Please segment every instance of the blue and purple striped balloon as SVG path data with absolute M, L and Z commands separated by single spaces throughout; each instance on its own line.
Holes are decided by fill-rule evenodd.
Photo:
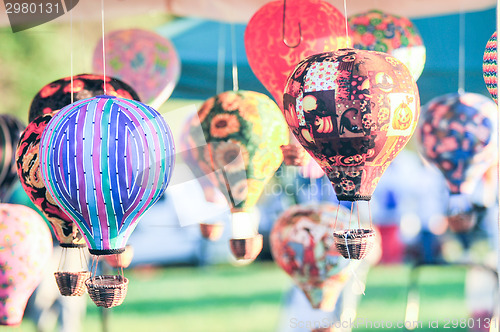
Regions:
M 54 116 L 43 132 L 40 145 L 40 164 L 43 180 L 47 189 L 60 207 L 64 209 L 75 222 L 85 238 L 91 254 L 104 255 L 122 252 L 141 215 L 145 212 L 163 195 L 172 173 L 174 162 L 174 145 L 171 131 L 159 113 L 152 108 L 137 101 L 109 96 L 98 96 L 93 98 L 83 99 L 67 106 Z

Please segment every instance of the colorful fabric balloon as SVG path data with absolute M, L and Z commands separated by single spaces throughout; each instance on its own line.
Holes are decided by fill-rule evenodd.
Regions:
M 353 47 L 357 49 L 375 51 L 388 53 L 402 62 L 410 71 L 415 81 L 419 78 L 424 68 L 426 57 L 426 50 L 421 37 L 417 29 L 408 18 L 384 13 L 378 10 L 372 10 L 365 13 L 354 15 L 348 19 L 352 32 L 351 36 L 352 38 Z
M 495 103 L 483 95 L 472 93 L 451 93 L 433 99 L 423 107 L 423 121 L 419 129 L 422 153 L 425 158 L 440 169 L 444 176 L 452 194 L 472 194 L 477 183 L 495 159 L 496 154 L 494 144 L 489 144 L 492 140 L 494 135 L 496 108 Z
M 328 52 L 310 56 L 299 63 L 287 81 L 284 97 L 284 114 L 288 125 L 299 141 L 323 169 L 331 181 L 339 200 L 369 200 L 381 176 L 390 163 L 409 140 L 415 129 L 419 116 L 419 96 L 416 84 L 406 67 L 398 60 L 384 53 L 351 49 L 345 49 L 334 52 Z
M 37 94 L 32 101 L 29 112 L 29 120 L 30 122 L 39 116 L 50 113 L 54 111 L 59 110 L 73 102 L 71 98 L 73 94 L 73 100 L 76 101 L 104 94 L 105 88 L 108 95 L 140 101 L 139 97 L 135 91 L 127 84 L 115 78 L 107 76 L 104 83 L 103 75 L 85 74 L 73 75 L 73 93 L 71 91 L 71 76 L 62 78 L 45 85 Z
M 498 104 L 497 93 L 497 32 L 495 31 L 491 37 L 487 42 L 483 58 L 483 76 L 487 89 L 494 101 Z
M 207 100 L 200 108 L 196 117 L 192 119 L 188 139 L 195 148 L 191 150 L 195 163 L 188 164 L 196 175 L 203 175 L 224 194 L 233 212 L 245 211 L 253 207 L 257 202 L 266 184 L 274 174 L 283 161 L 280 146 L 288 143 L 288 129 L 276 104 L 268 97 L 260 93 L 249 91 L 240 91 L 236 92 L 228 91 L 220 94 Z
M 26 206 L 14 204 L 0 204 L 0 321 L 0 325 L 17 325 L 21 323 L 28 299 L 42 279 L 44 269 L 52 254 L 52 241 L 50 232 L 46 224 L 39 214 Z
M 71 219 L 56 203 L 52 196 L 48 193 L 42 178 L 40 167 L 39 152 L 39 146 L 42 134 L 46 126 L 52 118 L 58 111 L 36 117 L 26 128 L 22 134 L 18 145 L 15 158 L 17 167 L 17 173 L 23 188 L 30 199 L 33 203 L 44 215 L 50 223 L 56 237 L 62 247 L 82 247 L 86 245 L 84 240 L 76 225 Z
M 337 218 L 337 224 L 349 223 L 350 214 L 346 208 L 328 203 L 300 206 L 293 206 L 284 212 L 276 221 L 270 233 L 270 245 L 272 254 L 275 261 L 294 281 L 304 292 L 313 308 L 331 311 L 335 306 L 338 297 L 349 276 L 348 268 L 349 261 L 345 259 L 336 251 L 331 234 L 334 230 L 334 223 Z
M 290 1 L 286 3 L 285 22 L 283 18 L 283 12 L 284 4 L 282 0 L 268 2 L 253 15 L 248 24 L 245 31 L 245 48 L 249 64 L 258 79 L 272 95 L 282 109 L 283 91 L 287 78 L 299 61 L 306 57 L 317 53 L 336 50 L 348 46 L 346 35 L 345 18 L 339 10 L 329 3 L 321 0 L 312 0 Z M 281 34 L 285 28 L 285 37 Z
M 141 215 L 147 210 L 163 195 L 171 176 L 174 160 L 174 148 L 172 136 L 169 128 L 159 113 L 150 107 L 136 101 L 108 96 L 100 96 L 82 100 L 67 106 L 54 116 L 43 132 L 40 145 L 40 164 L 43 180 L 49 193 L 78 226 L 92 254 L 102 255 L 122 252 Z
M 17 178 L 17 173 L 15 159 L 15 153 L 21 133 L 25 129 L 25 125 L 13 116 L 5 114 L 0 114 L 0 201 L 5 200 L 12 186 Z
M 105 43 L 106 73 L 123 80 L 132 86 L 139 94 L 141 100 L 155 109 L 157 109 L 169 98 L 177 83 L 180 75 L 180 62 L 174 46 L 169 40 L 151 31 L 139 29 L 114 30 L 104 37 Z M 102 38 L 95 47 L 93 59 L 93 70 L 98 73 L 103 73 Z

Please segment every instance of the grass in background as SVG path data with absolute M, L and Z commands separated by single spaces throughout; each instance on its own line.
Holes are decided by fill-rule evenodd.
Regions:
M 422 327 L 415 330 L 449 331 L 450 329 L 444 329 L 445 320 L 468 318 L 464 292 L 465 268 L 456 266 L 431 266 L 421 268 L 418 283 L 418 292 L 420 296 L 419 315 L 415 320 L 422 322 Z M 407 300 L 407 295 L 411 269 L 407 266 L 396 266 L 379 266 L 372 269 L 369 274 L 366 290 L 366 295 L 362 297 L 357 317 L 372 322 L 404 322 Z M 429 322 L 440 321 L 438 329 L 429 329 Z M 357 331 L 368 331 L 373 329 L 360 325 Z M 397 330 L 395 324 L 392 330 Z
M 272 262 L 256 262 L 250 265 L 238 267 L 227 265 L 200 267 L 171 267 L 159 268 L 151 267 L 137 268 L 125 272 L 130 281 L 127 297 L 122 305 L 109 310 L 109 332 L 145 331 L 150 332 L 192 332 L 196 331 L 213 332 L 235 331 L 244 332 L 276 331 L 280 316 L 280 312 L 285 293 L 291 285 L 291 279 Z M 444 328 L 444 320 L 468 318 L 464 293 L 465 268 L 453 266 L 445 267 L 424 267 L 419 280 L 420 288 L 420 314 L 417 320 L 422 321 L 423 328 L 416 331 L 450 331 Z M 361 298 L 357 317 L 366 321 L 378 321 L 403 322 L 405 317 L 407 289 L 410 270 L 408 266 L 397 265 L 393 266 L 379 266 L 372 268 L 369 274 L 365 295 Z M 101 331 L 101 311 L 88 298 L 88 311 L 81 331 Z M 35 331 L 33 324 L 26 320 L 21 327 L 23 332 Z M 439 329 L 428 329 L 429 321 L 440 320 Z M 368 331 L 373 329 L 361 325 L 354 331 Z M 391 330 L 397 330 L 394 326 Z

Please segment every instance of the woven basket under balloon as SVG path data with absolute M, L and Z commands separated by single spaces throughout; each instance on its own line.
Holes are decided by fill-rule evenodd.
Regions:
M 351 229 L 347 230 L 337 231 L 333 233 L 334 240 L 336 248 L 343 257 L 349 259 L 363 259 L 370 251 L 374 247 L 375 233 L 372 229 Z
M 234 256 L 238 260 L 255 260 L 262 250 L 263 246 L 263 234 L 259 234 L 251 238 L 235 239 L 230 239 L 229 241 L 230 245 L 230 249 Z
M 447 217 L 448 225 L 451 230 L 456 233 L 464 233 L 469 231 L 474 228 L 476 224 L 476 220 L 475 216 L 471 213 L 462 213 L 464 214 L 459 214 Z
M 280 147 L 282 151 L 283 156 L 285 165 L 290 166 L 304 166 L 307 162 L 307 153 L 303 147 L 299 145 L 295 144 L 289 144 L 287 145 L 281 145 Z
M 85 286 L 85 282 L 91 275 L 89 271 L 71 272 L 59 271 L 54 273 L 55 279 L 62 296 L 80 296 L 84 294 L 86 290 Z
M 128 279 L 120 275 L 103 275 L 90 278 L 85 282 L 90 297 L 97 306 L 101 307 L 110 308 L 122 304 L 126 296 L 128 287 Z

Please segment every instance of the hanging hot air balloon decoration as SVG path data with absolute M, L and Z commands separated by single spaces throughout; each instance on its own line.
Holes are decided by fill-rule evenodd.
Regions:
M 40 166 L 44 183 L 49 193 L 57 203 L 77 225 L 85 240 L 91 254 L 95 255 L 92 267 L 96 269 L 99 255 L 117 254 L 124 251 L 127 241 L 142 215 L 163 195 L 171 176 L 174 160 L 174 148 L 172 136 L 169 128 L 159 113 L 150 107 L 137 101 L 109 96 L 99 96 L 76 102 L 65 107 L 53 117 L 43 132 L 40 145 Z M 98 306 L 111 307 L 122 303 L 126 294 L 128 281 L 122 274 L 117 276 L 96 276 L 93 269 L 93 276 L 85 282 L 91 297 Z
M 21 134 L 25 127 L 26 126 L 15 117 L 7 114 L 0 114 L 0 202 L 6 200 L 17 178 L 17 173 L 16 169 L 15 156 L 16 148 Z
M 232 252 L 237 259 L 255 259 L 262 249 L 262 236 L 257 231 L 257 224 L 251 214 L 266 184 L 272 177 L 283 161 L 280 146 L 288 143 L 288 130 L 278 107 L 268 96 L 252 91 L 227 91 L 209 99 L 200 107 L 197 115 L 198 119 L 191 126 L 188 139 L 193 141 L 192 155 L 197 162 L 188 164 L 195 174 L 204 174 L 208 180 L 224 194 L 232 213 L 232 238 L 230 242 Z M 197 124 L 198 120 L 202 130 Z
M 352 31 L 351 35 L 353 48 L 358 49 L 375 51 L 388 53 L 402 62 L 410 71 L 416 82 L 419 78 L 424 68 L 426 57 L 426 49 L 424 45 L 420 34 L 414 25 L 408 18 L 390 14 L 377 10 L 372 10 L 367 12 L 354 15 L 349 17 L 348 21 Z
M 21 135 L 16 153 L 16 162 L 18 174 L 22 186 L 28 196 L 35 205 L 44 215 L 50 223 L 57 239 L 62 247 L 86 247 L 85 241 L 82 236 L 77 227 L 66 214 L 55 202 L 53 198 L 49 195 L 43 182 L 40 168 L 39 151 L 40 140 L 44 129 L 52 118 L 59 111 L 57 110 L 51 113 L 39 116 L 29 123 L 25 130 Z
M 52 241 L 50 231 L 41 216 L 33 210 L 23 205 L 2 203 L 0 207 L 0 227 L 1 231 L 0 244 L 0 325 L 16 326 L 21 323 L 28 300 L 31 295 L 42 279 L 44 270 L 52 254 Z
M 186 120 L 180 135 L 178 142 L 178 149 L 181 156 L 193 173 L 201 187 L 206 201 L 211 203 L 225 205 L 227 206 L 227 202 L 223 194 L 213 182 L 208 179 L 211 175 L 206 175 L 202 170 L 197 167 L 197 155 L 198 149 L 190 134 L 191 127 L 201 128 L 197 114 L 196 112 Z M 199 223 L 202 237 L 211 241 L 216 241 L 220 239 L 224 230 L 224 223 L 220 221 L 212 221 L 204 220 Z
M 334 221 L 338 224 L 348 223 L 350 217 L 349 210 L 342 206 L 338 206 L 328 203 L 321 204 L 299 205 L 289 207 L 276 221 L 270 233 L 270 246 L 274 260 L 294 281 L 303 291 L 313 308 L 328 311 L 334 310 L 339 295 L 350 276 L 347 264 L 354 264 L 343 258 L 336 249 L 331 235 L 334 230 Z
M 308 57 L 299 63 L 288 79 L 284 96 L 284 113 L 290 128 L 300 142 L 322 168 L 332 183 L 338 199 L 342 201 L 369 201 L 378 181 L 387 167 L 409 140 L 415 130 L 419 115 L 419 97 L 416 84 L 409 71 L 400 61 L 384 53 L 351 49 L 343 49 L 333 52 L 322 53 Z M 346 258 L 363 258 L 373 243 L 374 232 L 372 228 L 362 229 L 358 221 L 358 229 L 351 229 L 334 232 L 337 248 Z
M 482 176 L 497 158 L 495 139 L 496 107 L 495 103 L 485 96 L 474 93 L 452 93 L 431 99 L 423 108 L 423 121 L 420 127 L 421 154 L 441 171 L 445 178 L 451 195 L 448 208 L 448 221 L 452 229 L 461 232 L 470 230 L 475 225 L 470 197 Z
M 90 272 L 86 271 L 85 264 L 83 264 L 84 259 L 81 259 L 81 271 L 62 271 L 66 264 L 67 248 L 82 248 L 87 247 L 83 238 L 76 225 L 66 213 L 59 207 L 47 191 L 41 175 L 39 155 L 39 147 L 42 134 L 48 123 L 58 111 L 57 110 L 51 113 L 39 116 L 29 123 L 25 130 L 21 135 L 16 153 L 16 161 L 18 176 L 24 190 L 32 202 L 43 214 L 49 222 L 59 243 L 63 250 L 58 270 L 55 274 L 57 284 L 63 296 L 80 296 L 84 294 L 85 290 L 84 281 L 90 277 Z
M 487 42 L 483 58 L 483 76 L 487 89 L 494 101 L 498 104 L 497 93 L 497 32 L 495 31 L 491 37 Z
M 171 95 L 180 75 L 180 61 L 174 46 L 169 40 L 152 31 L 140 29 L 126 29 L 109 32 L 104 38 L 106 73 L 122 80 L 132 86 L 138 93 L 142 101 L 157 110 Z M 103 73 L 103 43 L 101 39 L 95 47 L 93 59 L 93 68 L 96 73 Z
M 346 32 L 345 18 L 340 11 L 328 2 L 319 0 L 283 1 L 279 0 L 266 3 L 251 18 L 245 30 L 245 47 L 249 65 L 256 76 L 271 94 L 279 106 L 283 108 L 283 91 L 288 76 L 293 70 L 296 64 L 304 58 L 317 53 L 335 50 L 349 46 L 349 41 Z M 282 147 L 286 165 L 298 166 L 306 164 L 303 148 L 295 141 Z
M 103 75 L 85 74 L 73 75 L 73 83 L 70 75 L 52 82 L 44 86 L 36 95 L 32 101 L 29 112 L 29 122 L 42 115 L 50 113 L 59 110 L 75 101 L 92 97 L 104 94 L 104 90 L 109 95 L 140 101 L 139 97 L 135 91 L 127 84 L 116 78 L 108 76 L 104 78 Z

